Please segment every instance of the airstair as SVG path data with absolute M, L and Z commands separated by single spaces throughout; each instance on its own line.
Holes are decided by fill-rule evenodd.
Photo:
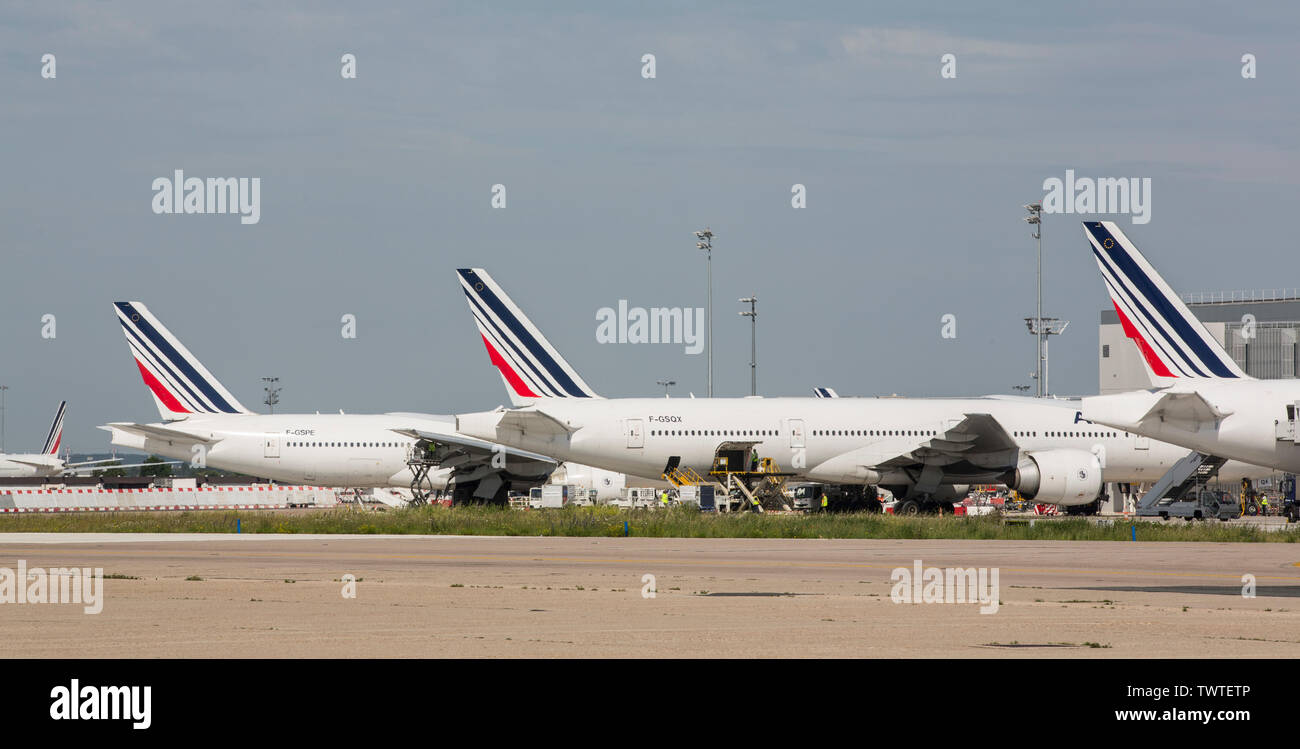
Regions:
M 1226 461 L 1224 458 L 1193 451 L 1177 463 L 1148 491 L 1141 498 L 1136 509 L 1137 516 L 1154 516 L 1167 515 L 1169 506 L 1182 500 L 1195 498 L 1199 490 L 1212 480 Z

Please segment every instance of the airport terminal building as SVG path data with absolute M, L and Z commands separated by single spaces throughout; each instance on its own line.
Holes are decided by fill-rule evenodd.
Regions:
M 1297 340 L 1300 336 L 1300 289 L 1224 292 L 1183 295 L 1183 301 L 1247 374 L 1258 379 L 1295 379 L 1300 368 Z M 1125 336 L 1114 308 L 1101 311 L 1099 337 L 1099 391 L 1102 395 L 1148 388 L 1150 384 L 1139 351 Z

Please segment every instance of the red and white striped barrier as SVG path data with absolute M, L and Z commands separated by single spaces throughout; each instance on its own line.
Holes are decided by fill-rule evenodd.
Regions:
M 153 487 L 118 489 L 80 488 L 36 489 L 0 487 L 0 513 L 84 511 L 226 509 L 271 509 L 305 505 L 332 506 L 337 503 L 336 490 L 328 487 L 267 485 L 245 485 L 241 486 L 173 487 Z

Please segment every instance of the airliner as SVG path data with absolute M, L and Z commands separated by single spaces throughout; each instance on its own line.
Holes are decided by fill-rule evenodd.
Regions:
M 922 398 L 764 397 L 689 399 L 600 397 L 578 374 L 484 269 L 458 269 L 459 280 L 491 362 L 503 379 L 513 407 L 456 416 L 458 433 L 553 457 L 638 475 L 660 475 L 687 467 L 703 475 L 720 455 L 728 455 L 732 466 L 752 449 L 803 479 L 827 483 L 880 485 L 900 499 L 895 512 L 907 514 L 948 508 L 975 483 L 1003 483 L 1040 502 L 1093 511 L 1106 483 L 1156 482 L 1187 451 L 1119 429 L 1100 426 L 1083 419 L 1078 401 L 1004 396 L 973 398 Z M 1221 476 L 1270 474 L 1264 467 L 1227 464 Z
M 184 460 L 198 467 L 208 466 L 286 483 L 352 488 L 411 487 L 416 477 L 407 463 L 413 450 L 425 451 L 437 467 L 429 471 L 422 490 L 453 491 L 453 503 L 472 501 L 504 502 L 508 490 L 524 491 L 545 482 L 558 463 L 548 457 L 457 434 L 453 416 L 415 413 L 355 414 L 257 414 L 246 409 L 145 305 L 139 302 L 118 302 L 113 305 L 140 375 L 153 397 L 162 421 L 157 423 L 116 422 L 99 427 L 110 432 L 112 444 Z
M 72 463 L 57 456 L 61 444 L 64 418 L 67 404 L 64 400 L 59 405 L 54 419 L 41 452 L 25 454 L 0 454 L 0 478 L 39 477 L 53 477 L 70 475 L 107 468 L 126 468 L 139 467 L 147 464 L 137 464 L 119 465 L 114 458 Z
M 1114 222 L 1086 222 L 1085 232 L 1122 328 L 1141 353 L 1152 389 L 1083 399 L 1083 414 L 1093 421 L 1177 444 L 1207 454 L 1247 461 L 1292 473 L 1300 473 L 1300 447 L 1297 443 L 1296 412 L 1300 405 L 1300 380 L 1258 380 L 1247 375 L 1193 314 Z

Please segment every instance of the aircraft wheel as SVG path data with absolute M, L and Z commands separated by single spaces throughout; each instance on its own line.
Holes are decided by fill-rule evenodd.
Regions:
M 918 502 L 914 500 L 907 499 L 899 502 L 895 507 L 894 515 L 915 516 L 920 513 L 920 506 Z

